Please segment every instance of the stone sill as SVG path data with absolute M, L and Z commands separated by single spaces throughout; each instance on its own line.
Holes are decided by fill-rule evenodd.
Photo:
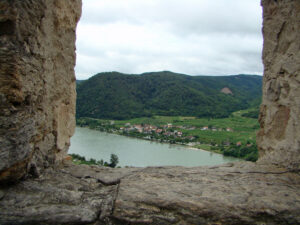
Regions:
M 179 167 L 164 167 L 130 168 L 115 169 L 93 166 L 66 164 L 56 170 L 50 169 L 38 178 L 31 178 L 10 187 L 1 188 L 0 195 L 0 224 L 300 224 L 300 174 L 276 167 L 242 162 L 244 163 L 233 163 L 212 167 L 195 167 L 191 168 Z

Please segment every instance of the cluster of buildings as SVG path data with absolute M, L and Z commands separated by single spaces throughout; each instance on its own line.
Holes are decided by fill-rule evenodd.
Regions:
M 171 131 L 167 130 L 170 128 L 177 128 L 170 124 L 164 125 L 160 127 L 154 126 L 156 125 L 143 124 L 139 124 L 131 125 L 130 123 L 126 123 L 128 124 L 125 124 L 125 127 L 121 127 L 120 130 L 126 132 L 130 132 L 134 131 L 140 133 L 147 134 L 151 134 L 155 133 L 155 134 L 167 136 L 182 137 L 183 132 L 177 130 Z
M 136 132 L 147 134 L 152 134 L 153 132 L 157 134 L 163 134 L 168 136 L 173 135 L 179 136 L 180 137 L 182 136 L 182 132 L 180 131 L 174 131 L 172 132 L 166 131 L 170 128 L 176 128 L 188 130 L 194 130 L 197 128 L 194 126 L 189 127 L 185 126 L 173 126 L 171 123 L 158 127 L 154 125 L 144 124 L 139 124 L 131 125 L 130 123 L 126 123 L 125 126 L 126 127 L 121 127 L 120 130 L 127 132 L 134 131 L 138 131 Z M 216 131 L 222 131 L 233 132 L 233 129 L 228 127 L 229 128 L 222 129 L 224 128 L 220 128 L 212 127 L 205 126 L 200 129 L 203 131 L 207 130 Z
M 120 131 L 127 133 L 133 132 L 137 132 L 141 134 L 150 135 L 156 134 L 158 135 L 162 135 L 166 137 L 183 138 L 183 133 L 179 130 L 175 130 L 178 129 L 193 130 L 197 128 L 194 126 L 175 126 L 170 123 L 167 124 L 159 127 L 154 125 L 146 124 L 137 124 L 131 125 L 130 123 L 126 123 L 124 127 L 120 127 Z M 201 128 L 201 130 L 223 131 L 225 131 L 221 128 L 209 127 L 206 126 Z M 191 136 L 186 136 L 188 137 L 184 137 L 184 138 L 189 140 L 191 141 L 195 139 L 195 137 Z M 234 131 L 230 128 L 225 128 L 226 131 L 230 132 Z
M 200 129 L 204 131 L 206 130 L 217 131 L 222 131 L 233 132 L 233 129 L 228 127 L 229 128 L 225 128 L 227 129 L 213 127 L 209 128 L 208 126 L 205 126 Z
M 185 130 L 194 130 L 199 128 L 192 126 L 187 125 L 181 126 L 175 126 L 170 123 L 164 125 L 158 126 L 147 124 L 141 123 L 143 124 L 135 124 L 127 123 L 123 126 L 118 129 L 114 126 L 115 122 L 110 120 L 109 124 L 115 128 L 109 128 L 105 131 L 121 133 L 131 136 L 138 136 L 135 134 L 138 133 L 142 135 L 137 135 L 142 138 L 151 140 L 155 139 L 157 140 L 172 141 L 176 141 L 181 142 L 190 143 L 187 145 L 194 144 L 200 144 L 200 142 L 194 142 L 197 141 L 197 136 L 185 136 L 182 131 Z M 228 127 L 226 128 L 218 128 L 211 126 L 205 126 L 200 128 L 203 131 L 222 131 L 233 132 L 233 129 Z M 228 141 L 222 143 L 223 146 L 230 146 L 232 143 Z M 242 146 L 242 143 L 240 141 L 235 144 L 237 146 Z M 247 147 L 251 147 L 252 144 L 247 144 Z

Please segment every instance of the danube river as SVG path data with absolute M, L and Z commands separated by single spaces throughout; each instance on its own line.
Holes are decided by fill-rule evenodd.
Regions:
M 93 158 L 98 160 L 102 159 L 109 162 L 111 154 L 115 154 L 119 157 L 119 162 L 118 166 L 133 166 L 137 167 L 156 166 L 186 166 L 190 167 L 194 166 L 215 165 L 239 160 L 231 157 L 226 157 L 222 155 L 202 150 L 197 150 L 183 146 L 177 145 L 173 145 L 138 139 L 112 134 L 97 131 L 86 128 L 76 127 L 76 131 L 74 135 L 71 139 L 71 145 L 69 150 L 69 154 L 74 153 L 84 156 L 88 159 Z

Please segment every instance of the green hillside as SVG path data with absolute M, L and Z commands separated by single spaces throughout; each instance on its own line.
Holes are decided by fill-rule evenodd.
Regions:
M 191 76 L 164 71 L 164 72 L 145 73 L 140 75 L 128 75 L 115 72 L 105 73 L 98 74 L 85 81 L 81 81 L 77 86 L 77 118 L 81 117 L 85 117 L 109 119 L 127 119 L 141 117 L 149 117 L 154 115 L 171 116 L 190 116 L 220 118 L 229 116 L 232 112 L 251 107 L 257 107 L 260 103 L 261 95 L 262 77 L 253 75 L 215 76 Z

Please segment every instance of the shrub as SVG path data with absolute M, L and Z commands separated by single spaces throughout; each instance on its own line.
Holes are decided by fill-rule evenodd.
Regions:
M 115 168 L 116 166 L 119 162 L 118 156 L 114 154 L 111 154 L 110 162 L 111 163 L 107 165 L 110 167 Z

